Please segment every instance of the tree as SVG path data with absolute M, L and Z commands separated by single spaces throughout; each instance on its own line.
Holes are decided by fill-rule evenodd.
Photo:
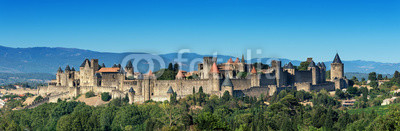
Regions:
M 92 91 L 88 91 L 90 92 L 86 92 L 85 97 L 86 98 L 94 97 L 95 95 L 96 94 Z
M 179 65 L 180 64 L 176 63 L 174 65 L 173 71 L 175 71 L 175 72 L 179 71 L 180 67 L 179 69 Z
M 331 71 L 329 70 L 327 71 L 326 72 L 326 79 L 331 79 Z
M 110 92 L 104 92 L 102 93 L 101 94 L 101 99 L 104 101 L 108 101 L 112 98 L 111 97 L 109 93 Z
M 170 70 L 174 70 L 172 62 L 171 64 L 170 62 L 167 69 Z
M 172 70 L 162 69 L 154 73 L 157 75 L 155 76 L 160 76 L 156 79 L 161 80 L 175 80 L 175 77 L 177 73 L 174 71 Z M 160 74 L 161 73 L 163 74 Z
M 383 80 L 383 75 L 382 74 L 378 74 L 377 79 L 379 80 Z
M 310 66 L 310 62 L 304 61 L 305 62 L 301 62 L 300 65 L 299 67 L 298 65 L 298 70 L 303 71 L 309 70 L 308 69 L 309 64 Z
M 38 96 L 34 99 L 34 103 L 35 102 L 42 100 L 44 98 L 40 95 Z
M 371 72 L 370 74 L 369 72 L 368 80 L 372 81 L 376 81 L 377 80 L 376 76 L 377 78 L 376 73 L 377 72 Z
M 400 78 L 400 72 L 399 71 L 395 71 L 394 76 L 393 74 L 393 78 Z
M 231 96 L 230 95 L 228 91 L 225 91 L 223 94 L 222 98 L 220 99 L 224 102 L 228 102 L 229 101 Z

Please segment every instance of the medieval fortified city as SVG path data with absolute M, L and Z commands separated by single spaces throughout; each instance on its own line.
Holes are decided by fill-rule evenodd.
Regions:
M 200 0 L 0 0 L 0 131 L 400 131 L 400 54 L 400 0 Z
M 198 64 L 198 71 L 187 72 L 182 70 L 179 70 L 174 80 L 158 80 L 151 70 L 146 74 L 142 74 L 135 71 L 131 61 L 128 62 L 125 67 L 121 67 L 121 63 L 112 67 L 104 67 L 99 64 L 97 59 L 85 59 L 77 71 L 74 67 L 70 68 L 68 64 L 63 71 L 61 67 L 57 70 L 56 79 L 49 82 L 47 86 L 38 87 L 37 94 L 51 98 L 49 102 L 57 102 L 58 99 L 70 99 L 86 93 L 92 91 L 98 94 L 105 92 L 109 92 L 113 99 L 129 96 L 129 103 L 142 103 L 149 100 L 158 101 L 162 101 L 169 100 L 172 93 L 176 93 L 178 98 L 182 98 L 192 94 L 193 89 L 198 91 L 201 86 L 206 94 L 215 95 L 221 97 L 226 90 L 231 95 L 237 97 L 266 95 L 271 96 L 279 91 L 288 89 L 303 90 L 308 92 L 321 90 L 332 91 L 347 88 L 348 82 L 344 75 L 344 65 L 337 53 L 331 65 L 331 76 L 329 80 L 326 80 L 326 65 L 322 62 L 315 63 L 311 58 L 307 58 L 308 65 L 307 70 L 303 71 L 296 69 L 294 65 L 290 62 L 282 66 L 282 61 L 272 60 L 268 69 L 258 69 L 251 64 L 245 62 L 244 57 L 240 60 L 238 57 L 234 62 L 231 57 L 226 63 L 217 63 L 217 58 L 209 57 L 203 57 L 203 63 Z M 243 79 L 238 76 L 242 71 L 249 75 Z M 197 79 L 187 79 L 193 75 L 197 75 Z

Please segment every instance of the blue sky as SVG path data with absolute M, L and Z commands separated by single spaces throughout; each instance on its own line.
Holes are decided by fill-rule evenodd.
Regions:
M 193 52 L 201 54 L 210 54 L 216 51 L 220 54 L 239 56 L 248 49 L 254 50 L 261 49 L 263 53 L 258 57 L 277 57 L 298 60 L 304 60 L 308 57 L 313 57 L 317 61 L 325 61 L 332 60 L 337 51 L 343 60 L 364 60 L 384 62 L 400 62 L 400 2 L 392 0 L 378 1 L 361 0 L 357 1 L 349 0 L 295 0 L 291 1 L 279 0 L 175 0 L 108 1 L 94 0 L 0 0 L 0 45 L 12 47 L 34 47 L 38 46 L 55 47 L 68 47 L 107 52 L 145 52 L 162 54 L 176 52 L 180 49 L 189 49 Z

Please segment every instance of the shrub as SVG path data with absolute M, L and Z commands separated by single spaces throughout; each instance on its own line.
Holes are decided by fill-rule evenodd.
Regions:
M 111 94 L 110 96 L 109 92 L 104 92 L 102 93 L 101 94 L 101 99 L 104 101 L 109 101 L 111 98 Z
M 90 92 L 86 92 L 85 97 L 88 98 L 96 96 L 94 95 L 96 94 L 92 91 L 88 91 Z
M 34 102 L 42 100 L 44 98 L 40 95 L 34 99 Z

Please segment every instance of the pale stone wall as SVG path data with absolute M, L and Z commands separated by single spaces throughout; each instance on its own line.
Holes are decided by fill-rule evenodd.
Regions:
M 295 83 L 295 85 L 298 91 L 303 90 L 308 92 L 312 90 L 310 89 L 311 87 L 311 83 L 309 82 L 298 82 L 300 83 Z
M 338 79 L 340 79 L 344 77 L 344 65 L 340 63 L 332 63 L 331 66 L 331 80 Z

